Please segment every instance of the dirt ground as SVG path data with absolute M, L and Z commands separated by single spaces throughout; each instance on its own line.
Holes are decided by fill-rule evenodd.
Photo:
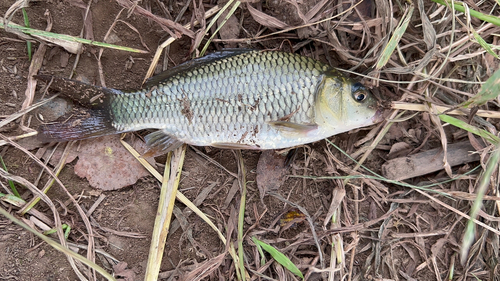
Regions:
M 311 216 L 318 231 L 326 265 L 330 264 L 333 241 L 342 240 L 344 249 L 343 274 L 351 280 L 436 280 L 436 275 L 444 279 L 455 262 L 455 280 L 472 280 L 474 275 L 483 280 L 491 280 L 497 264 L 487 262 L 498 258 L 498 250 L 484 250 L 491 256 L 481 258 L 463 268 L 457 259 L 466 220 L 445 208 L 440 201 L 468 214 L 470 201 L 439 197 L 439 202 L 411 189 L 389 184 L 355 180 L 344 187 L 341 179 L 308 179 L 295 176 L 345 176 L 356 164 L 324 141 L 300 147 L 286 179 L 277 192 L 286 199 L 304 208 Z M 59 177 L 68 190 L 85 210 L 89 209 L 101 195 L 105 197 L 92 214 L 96 248 L 110 254 L 113 259 L 97 254 L 96 263 L 125 280 L 143 280 L 160 191 L 158 181 L 151 176 L 144 177 L 131 186 L 112 191 L 100 191 L 90 186 L 87 180 L 74 175 L 75 160 L 64 168 Z M 272 196 L 267 196 L 261 201 L 256 181 L 260 151 L 242 151 L 247 171 L 248 191 L 245 216 L 245 255 L 252 261 L 257 254 L 250 236 L 256 236 L 282 250 L 307 276 L 307 280 L 326 280 L 325 273 L 309 272 L 310 267 L 320 268 L 317 249 L 307 222 L 303 219 L 290 226 L 280 225 L 279 220 L 297 209 Z M 79 280 L 65 256 L 4 217 L 0 215 L 0 280 Z M 114 29 L 115 44 L 141 49 L 149 48 L 150 53 L 140 54 L 104 49 L 101 61 L 106 87 L 131 90 L 140 87 L 156 49 L 169 36 L 158 24 L 125 9 L 119 18 L 135 27 L 137 33 L 121 21 Z M 239 191 L 229 203 L 225 201 L 238 179 L 203 158 L 188 147 L 179 190 L 192 201 L 203 191 L 211 190 L 199 206 L 222 231 L 239 206 Z M 219 255 L 225 248 L 215 232 L 193 213 L 187 223 L 168 236 L 160 276 L 162 280 L 176 280 L 200 264 Z M 20 111 L 24 99 L 30 64 L 25 40 L 0 28 L 0 118 Z M 31 2 L 27 10 L 31 27 L 44 31 L 49 16 L 53 22 L 52 32 L 78 36 L 81 32 L 86 3 L 76 1 L 48 0 Z M 439 133 L 429 129 L 420 117 L 394 125 L 384 140 L 370 155 L 364 165 L 379 174 L 394 143 L 406 142 L 423 151 L 440 147 Z M 219 41 L 213 43 L 211 48 L 233 47 L 272 48 L 291 45 L 298 47 L 300 52 L 342 67 L 347 65 L 345 58 L 312 51 L 327 46 L 320 41 L 300 39 L 320 34 L 323 30 L 303 28 L 291 42 L 279 35 L 249 45 L 241 42 L 224 44 Z M 63 222 L 72 226 L 68 242 L 86 246 L 88 238 L 82 219 L 59 186 L 55 185 L 47 194 L 56 205 Z M 102 40 L 122 8 L 115 0 L 97 0 L 91 6 L 93 36 L 97 42 Z M 22 151 L 9 146 L 1 146 L 0 151 L 10 173 L 34 182 L 42 169 Z M 57 46 L 48 46 L 39 73 L 69 77 L 77 56 Z M 92 84 L 101 85 L 97 60 L 99 48 L 85 45 L 74 72 L 74 77 Z M 300 19 L 290 1 L 267 1 L 264 6 L 267 13 L 291 25 L 300 24 Z M 211 148 L 198 148 L 233 174 L 239 173 L 233 151 Z M 351 155 L 359 150 L 354 144 L 368 134 L 370 128 L 331 137 L 331 141 Z M 184 36 L 170 45 L 169 67 L 189 60 L 191 39 Z M 151 9 L 154 14 L 167 17 L 159 6 L 164 5 L 174 18 L 185 4 L 180 1 L 139 1 L 140 6 Z M 346 191 L 340 205 L 340 220 L 334 228 L 322 226 L 338 189 Z M 236 280 L 234 264 L 228 254 L 224 261 L 206 280 Z M 237 11 L 239 21 L 248 21 L 239 32 L 242 38 L 259 31 L 259 26 L 245 8 Z M 440 190 L 452 190 L 473 193 L 474 173 L 469 178 L 438 186 Z M 397 86 L 382 85 L 376 94 L 386 100 L 398 99 L 402 95 Z M 283 269 L 274 264 L 263 272 L 277 280 L 295 280 L 291 273 L 280 275 Z M 440 181 L 447 177 L 442 170 L 424 177 L 407 180 L 412 184 Z M 18 120 L 0 130 L 3 135 L 14 136 L 23 133 Z M 463 173 L 478 165 L 478 161 L 454 167 L 454 173 Z M 458 143 L 460 131 L 447 126 L 444 132 Z M 0 1 L 0 11 L 2 16 L 16 1 Z M 40 202 L 35 209 L 51 217 L 52 213 L 46 204 Z M 498 237 L 480 228 L 478 236 L 484 235 L 498 244 Z M 180 23 L 189 23 L 193 10 L 192 5 Z M 304 1 L 302 8 L 306 11 L 320 1 Z M 23 23 L 22 14 L 19 10 L 11 20 L 16 23 Z M 28 201 L 33 194 L 21 187 L 20 194 Z M 126 262 L 126 270 L 112 269 L 116 262 Z M 156 158 L 159 171 L 163 171 L 164 156 Z M 6 203 L 1 206 L 15 214 L 18 209 Z M 36 142 L 29 147 L 34 154 L 42 146 Z M 35 128 L 38 121 L 33 113 L 30 127 Z M 490 201 L 485 202 L 486 210 L 496 209 Z M 205 11 L 215 4 L 204 0 Z M 182 210 L 186 207 L 178 202 L 175 206 Z M 42 186 L 47 180 L 45 175 L 38 186 Z M 86 255 L 85 249 L 78 249 L 79 254 Z M 40 43 L 33 43 L 34 50 L 40 47 Z M 363 66 L 356 71 L 363 72 L 368 68 Z M 360 43 L 359 39 L 353 38 L 352 44 Z M 35 102 L 42 96 L 37 91 Z M 407 54 L 408 60 L 417 53 Z

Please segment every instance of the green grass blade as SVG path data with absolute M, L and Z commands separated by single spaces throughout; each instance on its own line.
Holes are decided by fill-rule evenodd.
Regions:
M 460 105 L 464 107 L 469 107 L 469 108 L 482 105 L 488 102 L 497 98 L 500 94 L 500 69 L 495 71 L 493 75 L 483 84 L 478 94 L 462 104 Z
M 30 27 L 29 20 L 26 10 L 23 7 L 22 9 L 23 15 L 25 27 Z M 29 61 L 31 61 L 32 57 L 32 43 L 29 41 L 27 41 L 27 49 Z
M 385 47 L 378 61 L 376 66 L 376 70 L 379 70 L 386 65 L 396 47 L 400 41 L 406 30 L 410 20 L 411 20 L 414 9 L 414 7 L 412 4 L 407 11 L 394 31 L 391 38 Z
M 16 197 L 21 198 L 21 196 L 17 190 L 13 181 L 9 180 L 8 179 L 9 186 L 10 186 L 12 191 Z M 1 154 L 0 157 L 0 161 L 2 165 L 2 168 L 7 172 L 8 172 L 7 168 L 2 157 L 1 158 Z
M 218 18 L 222 15 L 224 11 L 226 11 L 229 6 L 235 1 L 233 0 L 229 0 L 217 13 L 212 19 L 208 25 L 206 26 L 203 37 L 205 37 L 208 33 L 212 26 L 217 22 Z M 200 52 L 200 56 L 202 56 L 204 55 L 204 51 L 203 50 Z M 193 58 L 197 57 L 196 56 L 196 52 L 193 52 Z M 199 45 L 200 41 L 195 47 L 195 49 L 197 49 Z
M 14 24 L 9 24 L 6 26 L 12 29 L 15 29 L 26 34 L 40 37 L 44 38 L 60 40 L 69 42 L 73 42 L 85 44 L 107 48 L 131 52 L 136 53 L 149 53 L 146 51 L 128 47 L 121 46 L 100 42 L 63 34 L 59 34 L 46 31 L 39 30 Z M 5 28 L 4 24 L 2 19 L 0 19 L 0 28 Z
M 484 138 L 491 143 L 496 145 L 500 144 L 500 138 L 489 132 L 485 130 L 476 127 L 456 118 L 446 115 L 442 114 L 444 115 L 439 115 L 439 117 L 442 121 L 450 124 L 467 131 L 482 137 Z
M 492 15 L 483 14 L 483 13 L 470 9 L 469 10 L 470 15 L 481 20 L 491 23 L 495 25 L 500 26 L 500 18 Z M 454 2 L 453 6 L 455 10 L 461 12 L 465 12 L 465 8 L 463 5 L 458 2 Z M 451 7 L 451 2 L 440 0 L 432 0 L 433 2 L 450 7 Z
M 465 264 L 468 254 L 470 247 L 475 239 L 475 224 L 473 220 L 477 217 L 482 205 L 482 201 L 484 197 L 485 193 L 488 188 L 493 172 L 497 169 L 500 158 L 500 146 L 497 145 L 494 152 L 489 159 L 487 163 L 486 168 L 481 178 L 480 184 L 477 189 L 477 196 L 471 208 L 470 219 L 468 220 L 460 252 L 461 257 L 460 258 L 462 264 Z
M 14 206 L 21 207 L 26 203 L 23 199 L 12 194 L 6 194 L 0 193 L 0 200 L 1 200 L 10 204 Z
M 209 46 L 209 45 L 215 36 L 227 21 L 234 13 L 241 3 L 240 1 L 237 1 L 233 6 L 226 16 L 222 22 L 218 27 L 216 30 L 210 37 L 204 46 L 204 47 L 200 53 L 200 56 L 204 55 Z M 213 22 L 214 22 L 218 19 L 214 18 L 212 21 Z
M 266 262 L 266 260 L 262 247 L 261 248 L 260 244 L 256 243 L 254 239 L 255 239 L 254 237 L 252 238 L 256 244 L 257 248 L 258 251 L 261 258 L 260 266 L 264 266 Z
M 497 59 L 500 59 L 500 57 L 496 54 L 488 43 L 473 29 L 473 34 L 476 40 L 486 51 Z
M 289 270 L 289 271 L 303 279 L 304 277 L 300 270 L 291 262 L 291 260 L 272 246 L 261 241 L 254 237 L 252 237 L 253 242 L 261 247 L 273 257 L 276 261 Z
M 238 252 L 239 264 L 238 264 L 241 280 L 246 280 L 244 261 L 243 234 L 244 236 L 244 222 L 246 202 L 246 195 L 247 191 L 246 184 L 246 171 L 244 166 L 244 162 L 241 150 L 236 150 L 238 165 L 239 172 L 238 177 L 241 187 L 241 194 L 240 207 L 238 217 L 238 232 L 237 234 L 238 238 L 237 243 L 238 241 Z
M 66 224 L 62 224 L 61 226 L 64 231 L 64 236 L 66 240 L 68 239 L 70 232 L 71 228 L 70 226 Z M 53 228 L 53 229 L 48 230 L 42 233 L 45 235 L 47 235 L 52 234 L 57 232 L 57 229 Z

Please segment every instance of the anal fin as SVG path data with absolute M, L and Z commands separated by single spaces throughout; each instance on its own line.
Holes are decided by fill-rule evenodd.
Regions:
M 165 154 L 169 152 L 174 150 L 179 147 L 184 143 L 176 139 L 160 130 L 159 130 L 145 136 L 145 140 L 148 147 L 149 147 L 147 151 L 141 156 L 146 157 L 153 157 Z
M 212 146 L 217 148 L 228 149 L 251 149 L 256 150 L 260 149 L 258 146 L 245 144 L 234 143 L 230 143 L 218 142 L 219 143 L 215 143 L 209 144 Z

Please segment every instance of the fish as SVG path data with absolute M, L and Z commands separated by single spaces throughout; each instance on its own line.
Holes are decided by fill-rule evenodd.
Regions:
M 196 146 L 209 146 L 232 149 L 279 149 L 293 147 L 321 140 L 340 133 L 381 122 L 382 110 L 379 103 L 370 91 L 360 83 L 348 78 L 332 67 L 311 58 L 297 54 L 277 51 L 264 51 L 245 49 L 226 49 L 184 63 L 152 78 L 139 90 L 121 90 L 96 86 L 74 80 L 47 75 L 36 75 L 36 79 L 47 82 L 50 87 L 78 104 L 73 110 L 52 123 L 42 124 L 38 129 L 38 138 L 45 142 L 77 140 L 146 129 L 157 129 L 145 137 L 146 144 L 158 154 L 172 150 L 184 143 Z

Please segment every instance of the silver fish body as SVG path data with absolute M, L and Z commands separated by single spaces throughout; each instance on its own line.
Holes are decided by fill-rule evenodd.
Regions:
M 341 132 L 372 124 L 378 121 L 380 113 L 376 102 L 367 89 L 345 77 L 338 72 L 319 62 L 310 58 L 290 53 L 267 51 L 236 50 L 210 57 L 202 58 L 173 69 L 168 73 L 152 79 L 144 89 L 133 92 L 120 92 L 113 90 L 106 94 L 105 107 L 101 108 L 103 119 L 110 120 L 102 134 L 134 131 L 144 129 L 159 129 L 167 137 L 161 140 L 169 145 L 177 141 L 194 145 L 236 148 L 272 149 L 290 147 L 316 141 Z M 45 130 L 54 133 L 56 130 Z

